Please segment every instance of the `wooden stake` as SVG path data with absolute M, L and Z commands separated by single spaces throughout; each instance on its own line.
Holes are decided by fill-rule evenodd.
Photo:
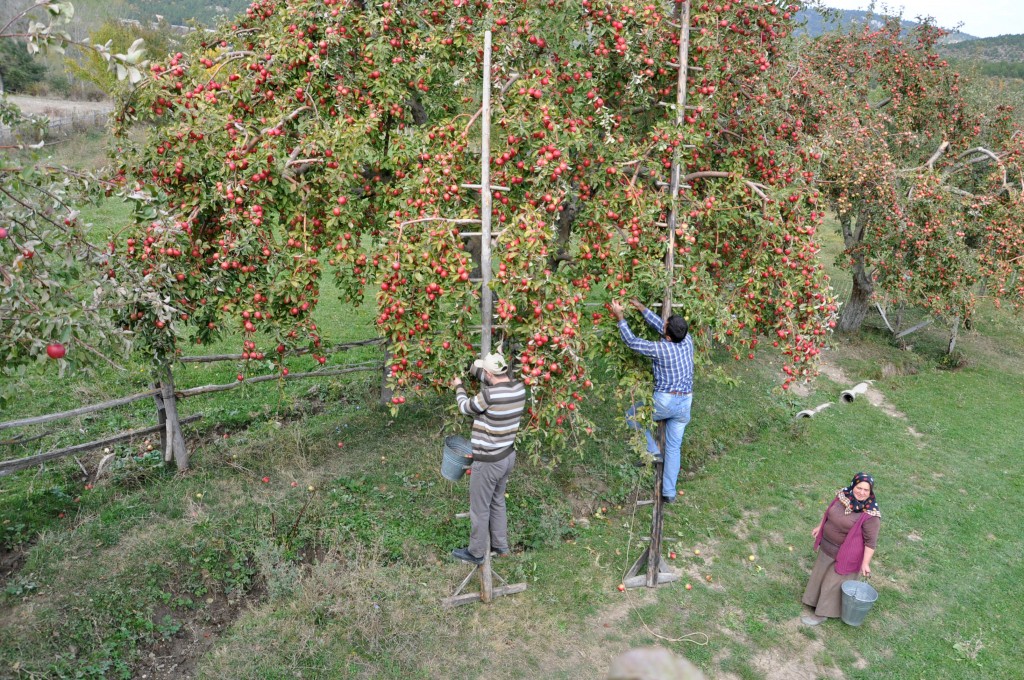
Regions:
M 160 449 L 163 453 L 165 464 L 169 465 L 172 461 L 168 454 L 169 450 L 167 445 L 166 426 L 166 410 L 164 405 L 161 386 L 158 381 L 154 383 L 153 387 L 161 392 L 154 395 L 154 399 L 157 413 L 157 425 L 160 438 Z
M 481 122 L 481 233 L 481 315 L 482 319 L 481 358 L 491 352 L 492 330 L 492 299 L 490 284 L 492 271 L 491 254 L 491 232 L 492 194 L 490 184 L 490 149 L 491 87 L 491 67 L 492 35 L 490 30 L 484 32 L 482 109 Z
M 174 389 L 173 369 L 169 363 L 165 368 L 162 395 L 166 416 L 166 438 L 165 461 L 173 458 L 179 472 L 188 470 L 188 453 L 180 425 Z

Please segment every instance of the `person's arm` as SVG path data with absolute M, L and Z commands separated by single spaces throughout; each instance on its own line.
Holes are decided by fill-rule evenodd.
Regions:
M 864 554 L 860 571 L 861 575 L 865 577 L 870 577 L 871 573 L 870 564 L 872 558 L 875 551 L 873 548 L 865 547 L 864 550 Z
M 475 397 L 469 398 L 466 392 L 460 381 L 456 388 L 456 396 L 459 410 L 462 414 L 474 417 L 487 411 L 489 407 L 486 391 L 483 387 Z
M 876 548 L 878 535 L 880 528 L 880 520 L 876 517 L 869 517 L 862 527 L 862 532 L 865 544 L 864 552 L 860 572 L 862 576 L 867 577 L 871 575 L 870 563 Z
M 664 336 L 665 323 L 661 316 L 647 308 L 645 306 L 641 311 L 644 320 L 648 325 L 652 329 L 660 336 Z
M 617 323 L 621 338 L 627 346 L 642 355 L 650 357 L 654 357 L 657 355 L 658 343 L 653 342 L 641 339 L 634 335 L 624 317 L 624 311 L 622 305 L 616 301 L 612 301 L 608 306 L 613 315 L 617 319 Z M 633 301 L 634 306 L 639 303 Z

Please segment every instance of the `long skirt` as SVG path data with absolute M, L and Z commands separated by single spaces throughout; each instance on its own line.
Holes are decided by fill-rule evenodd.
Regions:
M 834 568 L 835 560 L 819 550 L 817 559 L 812 570 L 809 582 L 802 598 L 803 603 L 814 608 L 815 615 L 833 618 L 841 617 L 841 602 L 842 594 L 841 587 L 844 582 L 858 578 L 858 573 L 842 575 L 837 574 Z

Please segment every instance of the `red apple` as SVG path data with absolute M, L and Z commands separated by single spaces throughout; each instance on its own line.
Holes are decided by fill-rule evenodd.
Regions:
M 49 343 L 46 349 L 48 356 L 52 359 L 62 359 L 66 354 L 66 349 L 64 345 L 60 343 Z

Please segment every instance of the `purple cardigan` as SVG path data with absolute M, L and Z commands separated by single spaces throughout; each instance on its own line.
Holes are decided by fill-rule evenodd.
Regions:
M 844 575 L 858 572 L 862 564 L 865 546 L 863 537 L 862 526 L 868 517 L 867 513 L 862 512 L 860 517 L 848 533 L 837 554 L 834 567 L 837 574 Z M 813 549 L 818 550 L 823 536 L 823 530 L 829 511 L 834 504 L 838 502 L 838 497 L 827 508 L 822 519 Z

